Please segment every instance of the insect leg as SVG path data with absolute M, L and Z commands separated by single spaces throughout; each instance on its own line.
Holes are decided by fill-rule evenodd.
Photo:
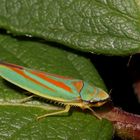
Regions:
M 64 110 L 59 111 L 46 114 L 45 114 L 41 116 L 37 117 L 37 120 L 39 120 L 46 117 L 59 114 L 65 113 L 69 111 L 71 106 L 70 105 L 66 105 Z
M 20 103 L 24 103 L 28 101 L 36 95 L 32 95 L 30 96 L 20 100 Z
M 131 63 L 132 57 L 134 55 L 130 55 L 130 56 L 127 63 L 127 67 L 131 66 L 130 65 L 130 61 Z
M 89 107 L 90 108 L 86 108 L 90 110 L 95 117 L 101 120 L 103 119 L 94 111 L 94 110 Z

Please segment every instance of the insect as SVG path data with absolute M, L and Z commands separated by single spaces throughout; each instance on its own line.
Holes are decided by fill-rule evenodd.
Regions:
M 37 119 L 40 119 L 48 116 L 55 115 L 63 113 L 68 112 L 72 106 L 76 106 L 81 108 L 84 109 L 88 109 L 98 118 L 100 118 L 91 107 L 99 107 L 106 103 L 108 101 L 109 97 L 109 96 L 106 92 L 99 88 L 87 82 L 77 79 L 62 76 L 54 74 L 47 73 L 27 68 L 13 64 L 2 62 L 0 62 L 0 76 L 6 80 L 36 95 L 53 101 L 64 105 L 66 109 L 50 113 L 37 117 Z

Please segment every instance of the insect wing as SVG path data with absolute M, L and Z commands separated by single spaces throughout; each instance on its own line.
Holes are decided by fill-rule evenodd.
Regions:
M 70 78 L 53 74 L 51 74 L 34 70 L 30 69 L 20 66 L 12 64 L 4 63 L 0 63 L 0 76 L 7 80 L 8 81 L 28 91 L 36 95 L 52 100 L 66 102 L 77 100 L 79 97 L 79 93 L 81 90 L 83 86 L 83 81 L 81 80 Z

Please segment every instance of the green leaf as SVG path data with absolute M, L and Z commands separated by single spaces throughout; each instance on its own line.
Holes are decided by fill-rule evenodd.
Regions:
M 138 0 L 120 0 L 116 1 L 112 0 L 59 0 L 26 0 L 22 1 L 10 0 L 0 0 L 0 27 L 4 28 L 10 32 L 16 35 L 29 35 L 43 38 L 47 40 L 57 42 L 73 48 L 88 52 L 103 54 L 112 55 L 125 55 L 134 53 L 139 52 L 140 48 L 140 12 L 139 7 L 140 5 Z
M 108 140 L 112 138 L 113 129 L 111 123 L 105 119 L 101 120 L 96 119 L 94 116 L 90 115 L 90 112 L 85 113 L 79 109 L 79 111 L 75 108 L 72 109 L 70 114 L 66 114 L 58 116 L 49 117 L 39 121 L 36 120 L 36 117 L 44 114 L 47 112 L 52 112 L 63 108 L 58 108 L 57 105 L 49 104 L 44 100 L 37 97 L 31 101 L 23 104 L 20 103 L 20 100 L 28 96 L 29 93 L 27 93 L 23 90 L 6 81 L 1 78 L 0 81 L 0 130 L 0 139 L 5 140 L 9 139 L 13 140 L 18 139 L 34 139 L 41 140 L 52 139 L 63 140 L 67 139 L 69 140 L 73 139 L 79 140 L 83 139 L 88 140 L 92 139 L 101 140 Z M 4 35 L 0 35 L 0 59 L 8 62 L 17 64 L 35 69 L 58 74 L 63 75 L 70 76 L 75 78 L 79 78 L 90 82 L 101 88 L 105 89 L 105 86 L 103 82 L 93 65 L 88 58 L 86 58 L 84 53 L 80 53 L 72 50 L 65 50 L 64 46 L 60 46 L 55 44 L 48 44 L 40 40 L 35 41 L 31 39 L 23 38 L 13 38 L 9 36 Z
M 99 121 L 96 119 L 89 115 L 78 112 L 73 112 L 71 116 L 55 117 L 50 117 L 39 122 L 35 120 L 35 117 L 42 113 L 39 109 L 31 107 L 22 107 L 18 106 L 14 107 L 6 106 L 0 106 L 0 111 L 1 109 L 0 115 L 1 123 L 0 128 L 1 132 L 0 134 L 0 138 L 4 140 L 8 139 L 13 140 L 18 139 L 22 139 L 31 140 L 29 139 L 38 140 L 53 140 L 51 139 L 58 140 L 67 140 L 65 139 L 72 140 L 93 140 L 91 139 L 100 140 L 111 140 L 111 135 L 112 135 L 110 130 L 111 128 L 111 124 L 106 121 L 107 120 Z

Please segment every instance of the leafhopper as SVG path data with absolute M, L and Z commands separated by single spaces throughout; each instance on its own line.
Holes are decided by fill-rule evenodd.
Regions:
M 43 72 L 27 68 L 13 64 L 1 62 L 0 65 L 0 76 L 6 80 L 36 95 L 59 103 L 64 105 L 65 109 L 60 111 L 49 113 L 38 117 L 37 119 L 40 119 L 48 116 L 55 115 L 63 113 L 68 112 L 72 106 L 76 106 L 81 108 L 90 110 L 97 118 L 100 118 L 95 112 L 92 108 L 93 107 L 99 107 L 106 103 L 109 99 L 109 95 L 103 90 L 85 81 L 77 79 L 67 77 L 54 74 L 48 73 Z

